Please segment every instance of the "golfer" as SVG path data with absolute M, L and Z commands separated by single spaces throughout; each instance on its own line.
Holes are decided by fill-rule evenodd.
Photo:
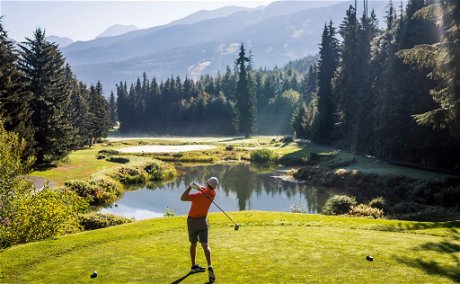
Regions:
M 212 266 L 211 255 L 211 250 L 208 241 L 208 225 L 209 227 L 207 216 L 210 206 L 216 194 L 215 190 L 219 183 L 218 179 L 216 177 L 212 177 L 207 180 L 205 188 L 195 184 L 187 187 L 181 197 L 181 201 L 191 201 L 191 206 L 189 212 L 187 221 L 190 246 L 190 252 L 192 267 L 189 273 L 204 272 L 206 269 L 196 264 L 196 254 L 197 242 L 199 241 L 201 244 L 205 254 L 208 266 L 209 281 L 214 283 L 215 277 Z M 189 193 L 194 186 L 199 192 L 192 194 Z

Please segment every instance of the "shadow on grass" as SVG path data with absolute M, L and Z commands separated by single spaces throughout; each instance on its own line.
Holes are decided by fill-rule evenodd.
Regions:
M 172 282 L 171 284 L 176 284 L 181 282 L 187 278 L 189 276 L 193 274 L 195 274 L 190 272 L 188 273 L 187 274 Z
M 460 282 L 460 258 L 455 254 L 460 252 L 460 247 L 458 230 L 452 228 L 448 230 L 452 232 L 452 238 L 447 238 L 439 242 L 429 242 L 421 245 L 414 248 L 415 251 L 433 251 L 441 254 L 450 256 L 451 260 L 449 264 L 433 259 L 429 260 L 421 257 L 413 259 L 397 257 L 396 259 L 400 262 L 408 266 L 422 270 L 426 273 L 433 275 L 437 275 L 448 278 L 455 282 Z
M 187 278 L 189 276 L 193 274 L 201 273 L 203 272 L 190 272 L 185 275 L 172 282 L 171 284 L 177 284 L 181 282 Z M 211 282 L 207 282 L 204 284 L 213 283 Z
M 292 166 L 295 165 L 305 165 L 309 159 L 310 151 L 305 147 L 303 147 L 303 148 L 294 152 L 289 153 L 282 156 L 279 161 L 281 164 L 286 165 Z
M 413 223 L 399 223 L 396 225 L 383 225 L 374 227 L 376 230 L 387 231 L 409 231 L 422 230 L 438 228 L 448 228 L 448 237 L 458 240 L 460 239 L 460 221 L 448 221 L 446 222 L 435 222 Z

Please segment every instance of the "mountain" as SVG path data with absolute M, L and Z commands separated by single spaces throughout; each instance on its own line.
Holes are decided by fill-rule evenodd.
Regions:
M 245 11 L 252 10 L 249 8 L 234 6 L 227 6 L 218 9 L 212 10 L 201 10 L 183 18 L 172 22 L 167 25 L 168 26 L 176 25 L 181 24 L 193 24 L 198 22 L 212 19 L 217 18 L 226 17 L 234 13 L 241 11 Z
M 54 42 L 59 45 L 59 47 L 63 48 L 73 43 L 74 42 L 72 39 L 65 37 L 61 37 L 52 35 L 47 37 L 46 36 L 46 40 L 50 42 Z
M 121 35 L 138 29 L 136 26 L 132 25 L 123 25 L 115 24 L 117 25 L 113 25 L 108 28 L 96 37 L 96 38 L 111 37 Z
M 281 66 L 293 60 L 318 53 L 321 34 L 324 24 L 332 20 L 336 27 L 340 26 L 350 2 L 341 2 L 279 1 L 262 8 L 250 9 L 237 9 L 231 14 L 231 9 L 218 11 L 215 15 L 210 11 L 195 14 L 170 24 L 126 33 L 122 35 L 85 42 L 77 42 L 61 50 L 80 80 L 92 85 L 100 80 L 106 90 L 113 90 L 116 83 L 123 81 L 132 82 L 144 72 L 150 77 L 154 76 L 159 80 L 178 75 L 183 78 L 187 76 L 195 79 L 206 73 L 213 74 L 225 71 L 226 65 L 233 66 L 240 44 L 244 43 L 246 48 L 252 52 L 254 68 Z M 378 1 L 369 3 L 383 22 L 384 12 L 387 2 Z

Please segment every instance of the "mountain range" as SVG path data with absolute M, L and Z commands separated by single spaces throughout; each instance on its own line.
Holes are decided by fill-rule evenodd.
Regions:
M 114 25 L 113 25 L 108 28 L 96 37 L 96 38 L 109 37 L 121 35 L 132 31 L 138 30 L 138 28 L 136 26 L 132 25 L 124 25 L 116 24 Z
M 250 9 L 239 7 L 226 7 L 211 11 L 200 11 L 182 19 L 163 26 L 136 30 L 115 36 L 97 38 L 91 41 L 77 42 L 62 48 L 63 53 L 77 75 L 78 79 L 88 84 L 94 84 L 99 80 L 103 85 L 106 93 L 114 89 L 116 84 L 122 81 L 133 82 L 145 72 L 148 76 L 163 80 L 171 76 L 187 77 L 196 79 L 205 74 L 215 75 L 218 71 L 225 72 L 226 66 L 233 67 L 241 42 L 251 52 L 254 68 L 265 67 L 270 68 L 283 65 L 293 60 L 318 53 L 323 26 L 331 20 L 337 28 L 340 25 L 351 2 L 313 1 L 277 1 L 267 6 Z M 388 2 L 371 1 L 369 7 L 374 10 L 382 23 Z

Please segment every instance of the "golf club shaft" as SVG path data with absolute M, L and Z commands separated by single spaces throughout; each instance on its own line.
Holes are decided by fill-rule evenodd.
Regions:
M 204 194 L 205 196 L 211 200 L 213 204 L 225 214 L 236 226 L 237 224 L 223 209 L 206 194 Z M 200 191 L 202 191 L 201 188 L 202 186 L 194 182 L 193 184 L 198 187 L 196 189 Z
M 238 224 L 234 221 L 233 220 L 219 205 L 212 200 L 211 200 L 213 204 L 221 210 L 236 226 Z

